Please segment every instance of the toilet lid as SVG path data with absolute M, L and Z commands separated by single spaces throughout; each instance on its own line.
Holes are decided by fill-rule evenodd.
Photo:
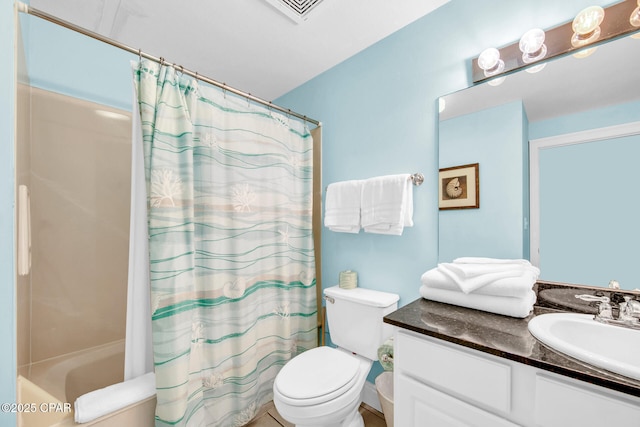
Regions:
M 331 394 L 342 388 L 348 388 L 356 380 L 359 366 L 359 360 L 344 352 L 328 347 L 319 347 L 307 351 L 290 360 L 282 369 L 276 379 L 276 386 L 281 394 L 292 399 L 311 399 Z

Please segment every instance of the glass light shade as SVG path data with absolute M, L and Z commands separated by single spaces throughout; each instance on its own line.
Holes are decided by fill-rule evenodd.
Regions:
M 506 77 L 505 76 L 501 76 L 503 77 L 499 77 L 491 80 L 487 83 L 491 86 L 497 86 L 501 84 L 505 81 Z
M 526 68 L 525 71 L 532 74 L 540 71 L 545 68 L 547 64 L 545 63 L 541 63 L 543 64 L 540 64 Z
M 572 23 L 572 28 L 574 33 L 571 39 L 571 44 L 575 47 L 583 46 L 598 39 L 600 35 L 600 28 L 599 26 L 603 21 L 605 13 L 603 8 L 599 6 L 591 6 L 578 13 Z
M 501 73 L 504 69 L 504 62 L 500 58 L 500 53 L 498 49 L 494 48 L 488 48 L 483 51 L 478 58 L 478 66 L 484 70 L 484 74 L 488 77 Z
M 597 49 L 597 47 L 593 47 L 591 48 L 583 49 L 573 54 L 572 56 L 576 58 L 581 59 L 588 57 L 594 53 Z
M 632 26 L 636 27 L 640 27 L 640 0 L 638 0 L 637 5 L 638 3 L 638 7 L 634 10 L 630 16 L 629 21 Z
M 580 11 L 573 21 L 572 28 L 575 33 L 583 35 L 590 33 L 597 29 L 603 20 L 605 12 L 603 8 L 599 6 L 592 6 Z
M 519 44 L 519 50 L 523 53 L 522 57 L 523 63 L 531 63 L 539 60 L 545 57 L 548 49 L 544 43 L 545 39 L 545 33 L 542 29 L 536 28 L 528 31 L 521 37 Z

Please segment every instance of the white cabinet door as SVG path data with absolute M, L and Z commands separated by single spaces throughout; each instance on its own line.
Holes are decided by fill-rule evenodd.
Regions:
M 592 427 L 621 426 L 640 426 L 640 405 L 637 399 L 631 398 L 622 394 L 593 387 L 579 386 L 572 381 L 557 380 L 545 374 L 537 374 L 536 379 L 536 386 L 535 409 L 536 426 L 543 427 L 562 427 L 569 426 Z
M 508 415 L 511 410 L 511 394 L 512 370 L 508 361 L 463 348 L 458 345 L 427 337 L 418 337 L 399 332 L 395 341 L 396 351 L 396 368 L 410 376 L 429 386 L 452 395 L 456 395 L 479 407 L 498 413 Z
M 396 376 L 394 419 L 394 425 L 405 427 L 517 427 L 517 425 L 506 420 L 446 394 L 419 382 L 407 376 L 401 374 Z

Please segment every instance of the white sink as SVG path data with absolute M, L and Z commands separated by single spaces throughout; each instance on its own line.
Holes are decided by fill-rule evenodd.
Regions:
M 636 330 L 602 323 L 595 321 L 592 315 L 568 313 L 551 313 L 537 316 L 530 320 L 528 327 L 531 334 L 541 342 L 557 351 L 594 366 L 625 376 L 640 380 L 640 330 Z

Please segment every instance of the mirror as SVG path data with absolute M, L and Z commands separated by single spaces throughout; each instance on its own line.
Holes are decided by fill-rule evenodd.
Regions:
M 502 84 L 493 87 L 487 82 L 442 97 L 439 134 L 439 159 L 440 169 L 479 162 L 480 207 L 476 209 L 441 210 L 439 216 L 439 262 L 448 262 L 459 256 L 486 256 L 504 258 L 527 258 L 540 267 L 542 280 L 606 287 L 611 279 L 617 280 L 623 289 L 640 288 L 640 272 L 635 267 L 639 256 L 640 222 L 636 219 L 640 204 L 636 185 L 640 181 L 637 172 L 640 146 L 640 39 L 628 36 L 601 45 L 588 57 L 579 59 L 570 55 L 547 62 L 545 68 L 535 74 L 524 70 L 508 75 Z

